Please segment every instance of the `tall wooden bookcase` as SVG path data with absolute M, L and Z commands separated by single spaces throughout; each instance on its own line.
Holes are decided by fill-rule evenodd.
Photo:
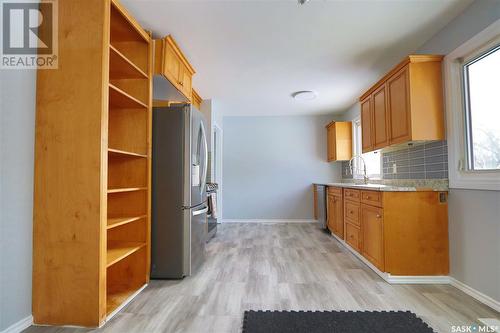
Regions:
M 99 326 L 148 283 L 150 267 L 150 236 L 152 61 L 152 39 L 127 12 L 117 0 L 59 0 L 59 68 L 55 70 L 39 70 L 37 77 L 33 251 L 33 315 L 35 324 L 92 326 Z

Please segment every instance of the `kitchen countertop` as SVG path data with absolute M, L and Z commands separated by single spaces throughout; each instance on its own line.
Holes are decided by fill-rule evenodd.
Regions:
M 351 182 L 337 183 L 321 183 L 317 182 L 312 184 L 318 185 L 322 185 L 326 186 L 348 188 L 366 190 L 380 191 L 387 192 L 415 192 L 419 191 L 423 192 L 438 191 L 448 191 L 447 186 L 438 185 L 434 184 L 425 185 L 419 184 L 415 184 L 415 186 L 403 186 L 388 184 L 375 184 L 377 183 L 360 184 Z

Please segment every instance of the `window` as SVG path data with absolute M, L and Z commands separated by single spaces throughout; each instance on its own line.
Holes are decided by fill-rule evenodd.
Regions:
M 381 179 L 381 154 L 377 152 L 362 153 L 362 141 L 361 122 L 360 118 L 356 118 L 358 119 L 353 120 L 353 139 L 353 149 L 354 155 L 362 156 L 366 164 L 367 177 L 374 179 Z M 360 159 L 356 158 L 353 162 L 353 178 L 363 178 L 363 163 Z
M 463 74 L 465 117 L 467 164 L 468 170 L 491 170 L 500 169 L 500 96 L 498 96 L 500 92 L 500 44 L 492 49 L 463 63 Z
M 500 190 L 500 99 L 500 33 L 500 19 L 489 26 L 445 56 L 444 61 L 444 78 L 448 149 L 449 181 L 450 188 L 476 189 L 487 190 Z

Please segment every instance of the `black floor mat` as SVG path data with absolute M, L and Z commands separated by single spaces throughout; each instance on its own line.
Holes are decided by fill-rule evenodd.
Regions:
M 434 333 L 432 329 L 412 312 L 393 311 L 389 312 L 349 311 L 261 311 L 246 311 L 244 316 L 243 325 L 243 333 L 358 333 Z

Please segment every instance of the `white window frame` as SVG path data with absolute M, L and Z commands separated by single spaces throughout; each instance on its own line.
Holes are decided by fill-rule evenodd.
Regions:
M 444 58 L 444 67 L 447 133 L 448 142 L 449 188 L 455 188 L 489 190 L 500 190 L 500 170 L 470 170 L 468 167 L 468 146 L 466 134 L 466 111 L 464 103 L 463 64 L 492 48 L 500 44 L 500 20 L 498 20 L 453 51 Z
M 362 150 L 362 146 L 361 117 L 360 115 L 352 120 L 352 128 L 353 138 L 352 142 L 353 156 L 358 155 L 363 156 Z M 360 173 L 364 165 L 359 165 L 361 160 L 357 158 L 353 160 L 353 166 L 354 170 L 353 175 L 353 179 L 363 179 L 363 173 Z M 370 179 L 378 180 L 382 179 L 383 173 L 382 161 L 381 152 L 377 152 L 380 154 L 380 161 L 379 159 L 380 167 L 380 174 L 371 174 L 367 173 L 367 177 Z M 359 127 L 359 137 L 357 134 L 357 127 Z

